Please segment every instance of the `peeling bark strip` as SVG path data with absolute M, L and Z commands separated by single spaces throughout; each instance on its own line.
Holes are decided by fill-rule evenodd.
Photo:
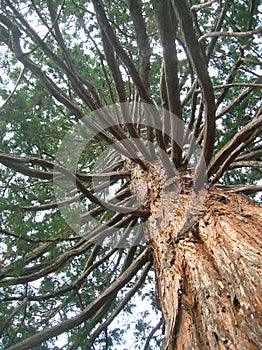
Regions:
M 182 349 L 222 349 L 257 350 L 262 347 L 260 318 L 262 306 L 262 301 L 259 293 L 261 276 L 259 268 L 261 259 L 261 250 L 262 244 L 261 237 L 262 217 L 261 206 L 250 201 L 245 196 L 234 194 L 226 194 L 216 187 L 210 190 L 196 222 L 189 231 L 187 237 L 176 243 L 176 235 L 184 221 L 184 217 L 191 195 L 191 187 L 181 178 L 181 183 L 179 197 L 170 199 L 161 192 L 165 179 L 161 171 L 155 173 L 152 168 L 148 174 L 139 172 L 137 167 L 133 171 L 133 178 L 141 177 L 148 187 L 147 194 L 147 204 L 150 208 L 151 214 L 147 222 L 148 245 L 152 248 L 153 259 L 157 283 L 157 296 L 162 309 L 165 326 L 165 342 L 163 349 L 167 350 Z M 138 197 L 141 192 L 137 191 Z

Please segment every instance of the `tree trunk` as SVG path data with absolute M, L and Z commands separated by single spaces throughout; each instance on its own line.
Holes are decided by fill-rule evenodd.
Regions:
M 229 195 L 214 188 L 209 191 L 196 224 L 192 226 L 187 237 L 176 241 L 176 233 L 182 222 L 189 195 L 185 190 L 180 191 L 179 206 L 172 208 L 170 198 L 168 203 L 160 196 L 158 202 L 151 205 L 152 212 L 147 225 L 149 240 L 152 249 L 157 285 L 157 295 L 162 311 L 165 324 L 165 342 L 163 349 L 167 350 L 182 349 L 240 349 L 262 349 L 261 330 L 261 293 L 259 296 L 260 280 L 259 267 L 261 256 L 261 241 L 260 237 L 262 224 L 261 206 L 252 202 L 242 195 Z M 160 226 L 154 223 L 162 220 Z M 158 210 L 162 206 L 166 211 Z
M 147 188 L 147 205 L 152 213 L 145 224 L 148 245 L 151 245 L 157 284 L 156 293 L 163 315 L 165 327 L 165 339 L 164 350 L 185 349 L 234 349 L 249 350 L 262 348 L 261 331 L 261 298 L 259 294 L 260 282 L 261 239 L 262 215 L 261 206 L 251 201 L 243 195 L 223 193 L 221 189 L 214 187 L 204 193 L 200 192 L 194 198 L 192 188 L 192 176 L 188 173 L 177 174 L 177 180 L 168 184 L 164 169 L 157 163 L 146 172 L 141 172 L 139 166 L 134 166 L 132 170 L 132 180 L 141 180 Z M 141 203 L 144 199 L 139 197 L 143 191 L 138 190 L 134 191 Z M 186 228 L 182 232 L 181 227 Z

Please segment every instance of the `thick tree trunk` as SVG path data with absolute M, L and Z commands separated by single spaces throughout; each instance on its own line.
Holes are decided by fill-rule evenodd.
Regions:
M 189 195 L 185 190 L 180 191 L 179 206 L 175 205 L 173 209 L 170 199 L 159 198 L 158 203 L 151 204 L 152 214 L 148 221 L 149 243 L 152 249 L 157 285 L 157 294 L 165 323 L 165 342 L 163 349 L 167 350 L 182 349 L 234 349 L 249 350 L 262 348 L 261 329 L 261 297 L 259 267 L 261 260 L 261 235 L 262 219 L 261 206 L 252 202 L 242 195 L 228 195 L 213 188 L 208 193 L 199 218 L 196 224 L 192 226 L 187 237 L 176 242 L 176 233 L 180 226 L 183 219 Z M 155 224 L 161 220 L 161 224 Z

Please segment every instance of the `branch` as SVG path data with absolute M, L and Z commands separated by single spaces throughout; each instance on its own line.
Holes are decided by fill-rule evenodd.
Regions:
M 260 116 L 250 122 L 246 125 L 237 133 L 235 135 L 218 153 L 210 165 L 208 169 L 208 177 L 210 177 L 217 172 L 219 168 L 227 159 L 233 151 L 243 143 L 245 143 L 242 148 L 246 146 L 245 140 L 246 142 L 251 136 L 250 142 L 257 136 L 258 136 L 262 129 L 262 115 L 260 115 Z
M 257 88 L 255 87 L 262 88 L 262 84 L 252 83 L 231 83 L 229 84 L 217 85 L 213 87 L 215 89 L 213 90 L 225 89 L 223 88 L 238 87 L 250 87 Z
M 234 161 L 229 167 L 229 169 L 232 169 L 244 167 L 253 167 L 262 168 L 262 161 Z
M 43 167 L 47 167 L 52 169 L 57 166 L 53 163 L 43 159 L 35 157 L 18 157 L 14 155 L 0 153 L 0 162 L 4 165 L 8 167 L 12 168 L 24 175 L 38 178 L 43 179 L 51 180 L 55 177 L 61 176 L 61 172 L 55 172 L 41 171 L 36 169 L 32 169 L 25 167 L 20 164 L 30 163 L 35 165 L 39 165 Z M 115 172 L 87 174 L 75 173 L 79 180 L 86 181 L 100 181 L 117 180 L 131 176 L 130 173 L 126 171 L 115 171 Z
M 98 297 L 86 308 L 80 313 L 76 316 L 66 320 L 54 326 L 47 328 L 42 331 L 38 332 L 34 335 L 8 348 L 7 350 L 26 350 L 35 346 L 42 343 L 47 340 L 57 336 L 74 328 L 81 324 L 90 318 L 100 308 L 101 308 L 112 295 L 116 296 L 119 291 L 133 278 L 142 267 L 144 265 L 148 262 L 149 258 L 149 253 L 148 249 L 145 249 L 129 268 L 115 281 Z
M 82 284 L 86 281 L 87 276 L 103 263 L 109 259 L 117 250 L 117 248 L 112 249 L 108 253 L 103 255 L 103 257 L 94 263 L 92 263 L 92 261 L 96 255 L 97 251 L 101 248 L 98 246 L 94 246 L 94 248 L 90 255 L 83 272 L 79 278 L 75 280 L 69 285 L 65 287 L 60 288 L 56 290 L 51 291 L 45 294 L 39 295 L 32 295 L 28 296 L 28 301 L 41 301 L 51 299 L 63 295 L 68 292 L 80 288 Z
M 127 101 L 127 98 L 125 90 L 125 86 L 119 66 L 119 64 L 116 59 L 114 50 L 112 44 L 108 38 L 104 30 L 103 21 L 102 23 L 99 16 L 98 20 L 100 28 L 103 45 L 104 50 L 107 62 L 113 77 L 118 95 L 123 120 L 131 138 L 134 142 L 136 147 L 129 141 L 129 147 L 130 151 L 132 150 L 134 154 L 140 151 L 143 155 L 146 160 L 148 157 L 148 153 L 144 145 L 140 140 L 140 138 L 132 122 L 132 120 L 128 106 L 124 103 Z M 121 129 L 120 132 L 121 139 L 126 138 Z
M 234 148 L 230 154 L 226 159 L 219 167 L 219 168 L 216 173 L 212 179 L 212 183 L 214 183 L 218 181 L 222 176 L 230 167 L 233 161 L 237 157 L 244 147 L 250 143 L 259 135 L 260 131 L 256 132 L 255 130 L 254 132 L 248 139 L 244 141 Z
M 152 102 L 143 81 L 141 79 L 133 62 L 126 53 L 117 38 L 107 18 L 101 0 L 92 0 L 98 20 L 101 24 L 104 31 L 115 50 L 118 55 L 126 66 L 134 82 L 137 87 L 141 97 L 144 102 L 152 104 Z
M 236 159 L 236 161 L 243 161 L 260 160 L 258 159 L 262 158 L 262 146 L 257 149 L 248 150 L 246 153 L 242 154 L 239 155 Z
M 13 232 L 11 232 L 5 229 L 0 226 L 0 233 L 2 232 L 4 234 L 11 237 L 17 238 L 19 240 L 23 240 L 30 243 L 37 243 L 41 242 L 44 243 L 48 241 L 53 242 L 58 240 L 60 238 L 44 239 L 33 239 L 26 236 L 24 236 L 17 234 Z
M 28 302 L 28 298 L 26 296 L 21 303 L 21 304 L 16 307 L 7 318 L 1 325 L 0 334 L 1 337 L 3 334 L 4 329 L 8 327 L 9 324 L 16 315 L 16 314 L 20 312 L 21 309 L 26 308 Z
M 214 27 L 214 31 L 221 31 L 224 21 L 227 15 L 228 8 L 230 5 L 230 0 L 226 0 L 222 2 L 220 2 L 220 11 L 219 16 L 216 22 Z M 206 51 L 206 53 L 208 60 L 209 61 L 213 52 L 214 48 L 215 50 L 216 43 L 218 39 L 217 37 L 212 37 Z
M 27 34 L 41 49 L 46 55 L 54 61 L 54 63 L 64 71 L 65 71 L 72 84 L 75 89 L 75 91 L 87 104 L 92 111 L 102 106 L 95 88 L 92 83 L 81 77 L 75 70 L 72 66 L 70 58 L 68 52 L 65 53 L 66 49 L 65 45 L 63 43 L 63 39 L 61 35 L 60 35 L 59 39 L 55 36 L 59 46 L 63 46 L 62 50 L 65 56 L 66 54 L 66 63 L 51 49 L 47 45 L 41 37 L 31 28 L 29 24 L 24 17 L 9 0 L 5 0 L 12 11 L 20 21 L 22 25 L 17 25 L 20 27 L 24 27 Z M 53 26 L 55 26 L 58 33 L 59 29 L 56 22 L 59 16 L 59 13 L 56 17 L 53 13 L 53 25 L 51 28 L 43 21 L 44 24 L 53 35 L 52 30 Z M 88 95 L 86 90 L 85 85 L 88 89 L 89 93 Z M 42 17 L 39 18 L 43 20 Z
M 85 124 L 93 131 L 109 144 L 116 149 L 122 154 L 140 164 L 144 169 L 145 167 L 144 162 L 136 158 L 133 145 L 130 141 L 130 148 L 128 150 L 117 143 L 112 138 L 107 135 L 102 127 L 93 121 L 85 116 L 79 107 L 73 103 L 69 96 L 62 92 L 52 79 L 48 77 L 42 69 L 25 55 L 21 48 L 20 39 L 21 34 L 18 28 L 6 17 L 0 14 L 0 19 L 9 29 L 12 33 L 12 40 L 8 40 L 8 31 L 6 34 L 5 43 L 14 53 L 19 61 L 28 69 L 39 78 L 44 87 L 60 102 L 71 110 L 75 116 Z M 122 140 L 126 138 L 124 131 L 119 125 L 116 125 L 107 110 L 103 109 L 104 110 L 96 110 L 96 114 L 101 122 L 104 122 L 105 125 L 109 125 L 110 132 L 115 136 L 117 140 Z M 91 110 L 93 110 L 98 106 L 87 103 Z M 86 102 L 86 98 L 80 94 L 80 97 Z M 78 81 L 78 85 L 82 86 L 81 81 Z M 51 54 L 51 58 L 55 60 Z M 73 79 L 75 82 L 75 75 Z M 47 47 L 48 52 L 50 51 Z
M 142 208 L 134 210 L 134 208 L 132 207 L 123 207 L 116 205 L 112 204 L 94 196 L 91 190 L 87 189 L 83 183 L 79 180 L 78 176 L 72 173 L 72 172 L 65 168 L 59 165 L 56 165 L 56 169 L 60 171 L 61 173 L 65 175 L 66 179 L 70 181 L 74 184 L 76 184 L 77 188 L 92 202 L 110 210 L 120 213 L 127 213 L 131 212 L 133 216 L 134 215 L 143 216 L 147 216 L 149 215 L 149 211 Z
M 243 54 L 243 50 L 240 50 L 240 56 L 234 65 L 231 69 L 226 80 L 226 85 L 232 84 L 238 71 L 242 63 L 241 59 Z M 218 97 L 216 103 L 216 109 L 218 109 L 219 105 L 222 103 L 228 92 L 229 88 L 229 86 L 225 86 L 224 90 Z
M 202 48 L 199 43 L 194 31 L 192 19 L 189 12 L 184 0 L 172 0 L 174 8 L 177 13 L 178 17 L 181 27 L 187 46 L 189 55 L 193 64 L 196 73 L 203 93 L 205 105 L 205 130 L 203 150 L 203 155 L 205 163 L 209 164 L 213 154 L 215 139 L 215 102 L 212 83 L 209 76 L 207 66 L 207 61 L 204 55 Z M 198 168 L 201 169 L 202 165 L 201 163 Z M 199 176 L 203 176 L 200 173 Z
M 254 30 L 243 32 L 220 32 L 222 31 L 217 32 L 213 32 L 207 33 L 202 36 L 199 38 L 199 42 L 203 41 L 205 38 L 210 37 L 240 37 L 251 36 L 253 35 L 262 33 L 262 27 L 261 27 Z
M 212 0 L 205 2 L 206 3 L 191 6 L 191 8 L 189 9 L 194 10 L 199 10 L 204 8 L 210 5 L 215 2 L 217 2 L 217 0 Z
M 219 112 L 217 112 L 216 116 L 216 120 L 220 118 L 229 111 L 236 106 L 248 96 L 256 87 L 256 85 L 261 83 L 262 79 L 262 78 L 258 78 L 255 83 L 252 83 L 252 86 L 249 87 L 239 94 L 238 94 L 236 98 Z
M 183 132 L 182 123 L 176 123 L 174 119 L 174 115 L 182 121 L 182 110 L 180 98 L 180 91 L 178 73 L 178 62 L 176 45 L 175 41 L 178 23 L 172 7 L 169 1 L 163 1 L 157 3 L 156 8 L 156 12 L 158 24 L 160 40 L 163 48 L 163 58 L 164 78 L 167 101 L 167 109 L 171 112 L 169 115 L 170 122 L 169 123 L 171 130 L 173 143 L 172 148 L 171 157 L 177 167 L 181 166 L 182 151 L 181 146 L 183 138 Z
M 155 333 L 161 326 L 163 323 L 163 319 L 161 318 L 159 322 L 157 324 L 151 331 L 148 336 L 144 345 L 144 346 L 143 350 L 148 350 L 149 348 L 149 344 Z
M 243 193 L 247 195 L 250 194 L 256 193 L 262 191 L 262 186 L 260 185 L 216 185 L 216 187 L 220 188 L 225 191 L 231 193 Z
M 243 57 L 242 56 L 241 61 L 249 63 L 255 65 L 262 65 L 262 61 L 259 61 Z
M 29 252 L 24 255 L 22 259 L 23 263 L 25 263 L 25 264 L 31 261 L 36 259 L 48 251 L 49 251 L 52 246 L 59 241 L 59 238 L 57 238 L 56 241 L 46 242 L 41 243 L 40 245 L 33 249 Z
M 58 207 L 60 207 L 76 202 L 85 198 L 86 197 L 82 194 L 83 195 L 78 195 L 65 200 L 60 202 L 55 202 L 37 205 L 36 204 L 29 206 L 22 206 L 21 208 L 27 211 L 41 211 L 45 210 L 54 209 Z M 104 208 L 98 207 L 93 209 L 88 213 L 81 216 L 84 219 L 85 216 L 89 217 L 90 214 L 93 218 L 94 217 L 100 214 L 106 209 Z M 95 187 L 92 188 L 91 192 L 96 192 L 103 189 L 108 187 L 108 183 L 106 182 L 105 184 Z M 119 193 L 113 198 L 108 202 L 113 203 L 116 199 L 118 203 L 118 199 L 123 196 L 123 193 Z M 118 178 L 124 178 L 119 173 L 120 177 L 117 174 L 114 180 L 115 181 L 110 181 L 110 186 L 113 182 L 114 184 Z M 82 176 L 77 174 L 77 175 L 80 179 L 85 180 L 90 175 L 84 175 L 84 173 L 82 178 Z M 126 192 L 130 193 L 129 188 Z M 101 174 L 101 178 L 103 178 L 103 175 Z M 122 172 L 123 174 L 126 172 Z
M 60 268 L 65 265 L 67 261 L 71 258 L 82 254 L 89 249 L 92 245 L 92 243 L 88 242 L 84 239 L 82 239 L 82 244 L 79 248 L 80 242 L 77 243 L 75 248 L 73 248 L 67 251 L 54 260 L 49 262 L 48 266 L 44 265 L 43 269 L 41 264 L 30 267 L 24 270 L 25 275 L 11 279 L 7 278 L 1 280 L 2 284 L 12 285 L 19 284 L 24 284 L 29 282 L 34 281 L 51 273 L 58 270 Z M 5 275 L 9 270 L 13 268 L 13 265 L 21 264 L 21 261 L 16 261 L 12 266 L 8 266 L 1 270 L 1 277 Z
M 85 346 L 84 350 L 89 350 L 97 337 L 108 327 L 115 318 L 123 309 L 144 282 L 147 275 L 153 263 L 149 262 L 145 265 L 145 266 L 144 270 L 143 270 L 141 275 L 130 290 L 120 302 L 119 302 L 117 307 L 108 318 L 108 319 L 99 326 L 94 332 L 88 340 L 86 345 Z
M 5 106 L 13 96 L 17 88 L 20 83 L 25 71 L 25 67 L 22 67 L 18 78 L 15 85 L 13 89 L 9 95 L 3 103 L 1 104 L 0 109 L 3 109 Z
M 63 0 L 59 13 L 55 13 L 57 12 L 56 6 L 52 0 L 47 0 L 47 7 L 50 14 L 51 19 L 52 23 L 52 29 L 53 27 L 55 31 L 54 35 L 52 30 L 51 32 L 57 41 L 62 51 L 65 58 L 67 64 L 71 71 L 74 71 L 73 64 L 70 56 L 67 49 L 62 35 L 58 24 L 58 20 L 61 15 L 62 10 L 65 3 L 65 0 Z M 49 26 L 46 24 L 48 28 L 49 30 Z M 41 17 L 42 21 L 44 20 Z
M 141 61 L 141 65 L 140 72 L 142 81 L 143 81 L 149 94 L 149 82 L 150 62 L 151 50 L 150 45 L 147 34 L 146 28 L 145 21 L 142 14 L 142 8 L 139 0 L 128 0 L 128 4 L 130 13 L 133 20 L 135 30 L 136 40 L 138 45 L 139 53 Z
M 14 167 L 18 164 L 22 164 L 31 163 L 37 165 L 39 165 L 45 168 L 49 168 L 53 169 L 54 167 L 54 163 L 51 162 L 40 158 L 34 157 L 17 157 L 16 155 L 0 153 L 0 162 L 3 164 L 13 165 L 11 166 Z M 40 172 L 49 174 L 48 176 L 53 173 L 44 172 Z
M 101 23 L 99 21 L 100 28 L 101 38 L 102 36 L 103 47 L 107 63 L 112 74 L 115 84 L 116 89 L 118 94 L 119 102 L 123 103 L 127 101 L 127 97 L 126 95 L 124 82 L 122 78 L 121 72 L 119 66 L 119 64 L 116 59 L 114 50 L 104 31 Z

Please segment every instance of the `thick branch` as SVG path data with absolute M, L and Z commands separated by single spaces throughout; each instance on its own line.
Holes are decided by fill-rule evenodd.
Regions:
M 163 319 L 161 318 L 159 322 L 157 324 L 151 331 L 148 336 L 144 345 L 144 346 L 143 350 L 145 350 L 149 349 L 149 344 L 155 333 L 161 326 L 163 323 Z
M 213 153 L 215 138 L 215 102 L 212 84 L 208 73 L 207 64 L 206 58 L 195 34 L 195 31 L 193 26 L 193 22 L 188 9 L 184 0 L 173 0 L 173 4 L 178 16 L 179 21 L 181 26 L 187 46 L 188 52 L 195 70 L 198 77 L 201 88 L 202 89 L 205 103 L 205 134 L 204 139 L 203 154 L 206 164 L 210 164 L 209 163 L 212 157 Z
M 5 328 L 7 328 L 12 320 L 16 315 L 18 313 L 24 308 L 26 308 L 28 302 L 28 298 L 26 296 L 22 301 L 11 313 L 4 322 L 4 323 L 1 324 L 0 335 L 1 337 L 3 334 L 3 332 Z
M 149 94 L 149 82 L 150 62 L 151 50 L 150 45 L 147 34 L 145 22 L 142 13 L 142 9 L 141 5 L 140 0 L 128 0 L 128 4 L 130 13 L 133 20 L 134 28 L 135 28 L 136 40 L 138 45 L 139 53 L 141 61 L 141 65 L 140 72 L 141 78 Z
M 162 1 L 157 4 L 156 11 L 160 38 L 163 49 L 164 78 L 166 89 L 168 110 L 172 113 L 170 115 L 170 124 L 173 142 L 172 147 L 172 152 L 171 157 L 177 167 L 181 165 L 182 152 L 181 147 L 183 135 L 182 123 L 175 123 L 174 115 L 180 119 L 182 119 L 182 111 L 180 97 L 180 91 L 178 73 L 178 62 L 176 45 L 175 41 L 177 28 L 178 23 L 170 3 L 169 1 Z
M 57 165 L 49 161 L 40 158 L 34 157 L 18 157 L 13 155 L 5 154 L 0 154 L 0 163 L 19 172 L 24 175 L 41 179 L 51 180 L 55 177 L 61 176 L 61 172 L 53 172 L 43 171 L 36 169 L 32 169 L 24 166 L 21 164 L 29 164 L 38 165 L 52 169 Z M 86 181 L 101 181 L 116 180 L 124 178 L 130 175 L 127 171 L 117 171 L 115 172 L 101 173 L 87 174 L 75 173 L 79 180 Z

